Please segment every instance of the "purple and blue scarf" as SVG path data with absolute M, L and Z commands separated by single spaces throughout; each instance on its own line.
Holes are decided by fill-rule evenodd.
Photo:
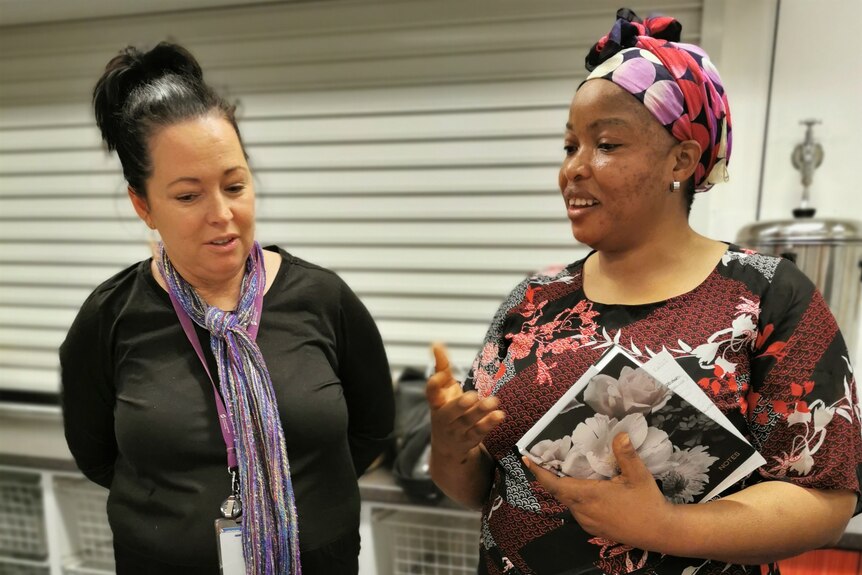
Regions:
M 191 319 L 210 333 L 211 348 L 218 366 L 218 384 L 234 429 L 240 485 L 240 497 L 243 504 L 243 551 L 247 573 L 273 575 L 301 575 L 296 508 L 284 436 L 271 379 L 260 349 L 248 330 L 252 322 L 258 322 L 261 315 L 260 304 L 266 281 L 261 246 L 255 241 L 247 262 L 236 311 L 226 311 L 208 305 L 172 265 L 162 244 L 159 268 L 170 291 Z

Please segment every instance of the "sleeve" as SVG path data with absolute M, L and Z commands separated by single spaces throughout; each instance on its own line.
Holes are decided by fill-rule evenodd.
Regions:
M 395 408 L 392 378 L 382 339 L 375 323 L 365 306 L 345 283 L 341 282 L 338 340 L 338 369 L 348 409 L 348 441 L 357 476 L 361 475 L 368 467 L 389 445 L 393 439 Z
M 61 398 L 65 436 L 70 450 L 81 472 L 92 481 L 107 488 L 112 482 L 115 462 L 118 451 L 114 429 L 114 414 L 115 394 L 110 375 L 110 351 L 106 345 L 98 303 L 92 295 L 83 305 L 59 350 L 61 375 Z
M 752 356 L 752 381 L 748 391 L 749 424 L 756 446 L 767 461 L 759 473 L 766 479 L 785 480 L 807 488 L 852 490 L 857 493 L 856 513 L 860 512 L 860 483 L 862 479 L 862 432 L 856 386 L 846 345 L 826 302 L 811 281 L 791 262 L 781 261 L 770 286 L 762 298 L 757 337 Z
M 470 370 L 462 386 L 465 391 L 477 391 L 481 397 L 486 397 L 492 394 L 506 374 L 511 372 L 512 365 L 506 363 L 507 350 L 509 342 L 506 337 L 506 322 L 512 309 L 521 304 L 528 295 L 532 278 L 527 278 L 517 285 L 498 309 L 493 318 L 483 341 L 482 347 L 474 361 Z

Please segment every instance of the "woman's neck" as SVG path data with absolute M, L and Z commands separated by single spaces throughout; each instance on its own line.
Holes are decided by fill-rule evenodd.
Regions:
M 209 305 L 227 311 L 236 310 L 240 297 L 244 268 L 236 276 L 219 282 L 209 282 L 197 280 L 193 276 L 190 280 L 181 269 L 177 269 L 178 273 L 192 286 L 201 298 Z M 158 267 L 155 258 L 151 262 L 151 272 L 159 285 L 168 292 L 167 285 Z
M 237 308 L 241 294 L 242 281 L 244 269 L 235 277 L 222 282 L 189 282 L 199 295 L 208 305 L 216 307 L 225 311 L 231 311 Z
M 217 285 L 201 284 L 190 283 L 207 304 L 218 307 L 223 310 L 235 310 L 240 298 L 244 268 L 240 273 L 229 281 Z M 266 278 L 264 293 L 268 291 L 273 283 L 280 268 L 282 260 L 280 253 L 263 250 L 263 261 Z M 159 285 L 166 291 L 169 291 L 154 258 L 151 262 L 151 272 Z
M 640 242 L 636 245 L 617 250 L 598 250 L 584 263 L 584 290 L 590 300 L 611 304 L 641 304 L 662 301 L 691 291 L 707 278 L 726 249 L 725 245 L 700 235 L 686 225 L 683 229 L 671 234 L 664 234 Z

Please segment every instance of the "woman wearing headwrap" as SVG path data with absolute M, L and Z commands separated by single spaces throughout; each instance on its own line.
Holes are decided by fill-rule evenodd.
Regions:
M 777 560 L 837 541 L 859 505 L 862 441 L 855 386 L 844 342 L 820 293 L 791 262 L 751 252 L 698 235 L 687 223 L 693 194 L 724 180 L 731 149 L 730 113 L 721 79 L 703 49 L 679 42 L 680 24 L 671 18 L 638 19 L 631 11 L 621 10 L 611 32 L 594 46 L 587 58 L 588 78 L 576 91 L 569 113 L 559 185 L 575 239 L 593 248 L 589 255 L 553 275 L 536 275 L 517 286 L 495 315 L 483 346 L 463 387 L 452 378 L 444 349 L 436 347 L 437 371 L 428 381 L 427 393 L 432 412 L 432 476 L 449 496 L 466 505 L 482 508 L 480 574 L 645 573 L 692 575 L 775 573 Z M 710 462 L 691 449 L 673 453 L 677 476 L 658 485 L 626 433 L 600 438 L 620 469 L 611 480 L 560 478 L 519 455 L 515 444 L 613 343 L 643 361 L 664 348 L 703 386 L 709 398 L 767 460 L 762 467 L 709 503 L 693 504 L 699 475 Z
M 69 448 L 84 476 L 110 490 L 107 507 L 118 574 L 216 575 L 220 557 L 228 565 L 228 550 L 218 551 L 214 521 L 221 518 L 235 534 L 239 516 L 242 547 L 232 546 L 233 559 L 253 575 L 356 575 L 358 568 L 360 503 L 357 478 L 385 448 L 393 427 L 394 401 L 389 368 L 379 332 L 364 305 L 338 276 L 273 246 L 262 248 L 255 239 L 255 186 L 232 106 L 205 83 L 198 61 L 180 45 L 162 43 L 146 53 L 129 46 L 109 62 L 93 93 L 96 120 L 108 149 L 118 151 L 133 209 L 147 226 L 157 231 L 162 239 L 157 256 L 132 265 L 101 284 L 84 303 L 60 349 L 64 424 Z

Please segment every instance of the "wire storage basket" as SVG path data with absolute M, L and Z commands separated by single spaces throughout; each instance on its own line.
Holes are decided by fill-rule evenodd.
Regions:
M 0 556 L 12 559 L 43 560 L 47 558 L 48 552 L 41 483 L 41 476 L 37 474 L 0 470 Z M 9 565 L 3 564 L 0 568 L 0 573 L 4 573 Z
M 0 575 L 50 575 L 50 567 L 46 566 L 29 565 L 24 563 L 6 562 L 0 559 Z
M 64 560 L 64 574 L 69 575 L 92 575 L 113 573 L 115 569 L 112 535 L 107 519 L 106 508 L 108 492 L 103 488 L 93 484 L 85 479 L 66 477 L 55 477 L 54 484 L 56 496 L 68 535 L 71 554 L 68 560 Z
M 449 512 L 378 508 L 372 511 L 371 519 L 377 566 L 380 575 L 475 575 L 478 563 L 480 520 L 478 514 L 455 511 Z

